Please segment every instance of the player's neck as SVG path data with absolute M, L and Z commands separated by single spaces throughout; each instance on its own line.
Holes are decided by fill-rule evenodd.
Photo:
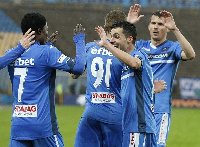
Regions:
M 131 45 L 128 47 L 127 48 L 126 52 L 130 54 L 134 49 L 135 51 L 135 45 Z
M 156 40 L 151 38 L 151 43 L 155 46 L 157 46 L 161 44 L 165 41 L 166 41 L 166 38 L 165 38 L 161 40 Z

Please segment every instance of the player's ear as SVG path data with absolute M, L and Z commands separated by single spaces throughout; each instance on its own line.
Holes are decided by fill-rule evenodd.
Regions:
M 129 36 L 127 39 L 128 42 L 131 43 L 134 41 L 133 36 Z
M 40 28 L 39 28 L 37 32 L 39 36 L 40 34 L 41 36 L 41 34 L 43 30 Z

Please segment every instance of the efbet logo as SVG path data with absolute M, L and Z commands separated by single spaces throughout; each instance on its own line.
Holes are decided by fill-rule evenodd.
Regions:
M 19 58 L 15 60 L 14 65 L 16 66 L 17 65 L 21 66 L 26 65 L 24 66 L 34 65 L 34 59 L 33 58 L 27 59 L 25 59 Z
M 91 54 L 100 54 L 106 56 L 106 55 L 111 56 L 113 56 L 113 54 L 108 50 L 104 48 L 101 48 L 97 49 L 93 47 L 92 49 L 91 47 Z

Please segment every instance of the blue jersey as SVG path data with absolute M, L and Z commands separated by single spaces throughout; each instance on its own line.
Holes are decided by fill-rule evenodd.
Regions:
M 152 67 L 154 77 L 154 81 L 157 77 L 160 81 L 161 79 L 167 82 L 167 90 L 165 90 L 160 93 L 155 94 L 155 113 L 171 113 L 171 109 L 172 91 L 173 81 L 175 77 L 178 66 L 181 59 L 181 54 L 182 50 L 180 45 L 179 42 L 166 41 L 160 45 L 156 46 L 152 45 L 150 40 L 146 41 L 141 40 L 137 42 L 136 43 L 136 48 L 141 48 L 147 53 L 148 57 L 149 60 Z
M 153 95 L 153 75 L 151 66 L 146 55 L 143 51 L 135 50 L 133 50 L 130 54 L 135 57 L 137 57 L 141 60 L 142 66 L 138 69 L 133 69 L 128 66 L 124 65 L 121 78 L 121 94 L 123 109 L 123 122 L 122 124 L 123 128 L 123 132 L 128 133 L 155 133 L 156 126 L 155 119 L 153 112 L 153 106 L 154 102 Z
M 95 42 L 91 42 L 86 45 L 87 59 L 86 57 L 87 71 L 87 78 L 86 101 L 86 105 L 83 117 L 87 117 L 104 122 L 112 124 L 120 124 L 121 126 L 122 116 L 122 107 L 120 95 L 121 83 L 120 79 L 121 75 L 122 68 L 122 64 L 118 59 L 114 57 L 112 53 L 106 49 L 102 47 L 99 47 Z
M 10 52 L 8 54 L 7 52 L 4 56 L 0 57 L 0 69 L 2 69 L 8 65 L 13 61 L 19 57 L 25 50 L 20 43 L 20 41 L 18 45 L 18 46 L 8 51 Z
M 57 134 L 59 131 L 57 120 L 55 112 L 55 87 L 56 69 L 62 70 L 76 74 L 81 74 L 84 72 L 85 64 L 85 38 L 84 34 L 79 34 L 74 37 L 77 49 L 77 55 L 75 60 L 62 54 L 57 48 L 52 45 L 40 45 L 39 42 L 36 42 L 29 48 L 17 59 L 11 64 L 10 64 L 8 68 L 12 85 L 14 100 L 12 113 L 11 130 L 11 138 L 18 140 L 33 140 L 48 137 Z

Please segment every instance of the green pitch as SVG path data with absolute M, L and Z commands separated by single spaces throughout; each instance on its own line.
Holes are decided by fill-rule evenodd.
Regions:
M 173 108 L 172 113 L 172 118 L 171 127 L 167 143 L 167 147 L 199 147 L 200 145 L 200 138 L 199 140 L 200 132 L 200 109 L 195 109 Z M 72 106 L 61 106 L 57 105 L 56 107 L 56 111 L 59 125 L 61 133 L 63 137 L 65 146 L 68 147 L 73 147 L 75 136 L 77 126 L 81 116 L 84 109 L 84 107 Z M 0 135 L 1 133 L 0 142 L 0 146 L 3 147 L 8 147 L 9 145 L 10 126 L 11 118 L 11 106 L 7 107 L 3 107 L 3 109 L 0 105 L 0 117 L 1 115 L 0 124 Z

